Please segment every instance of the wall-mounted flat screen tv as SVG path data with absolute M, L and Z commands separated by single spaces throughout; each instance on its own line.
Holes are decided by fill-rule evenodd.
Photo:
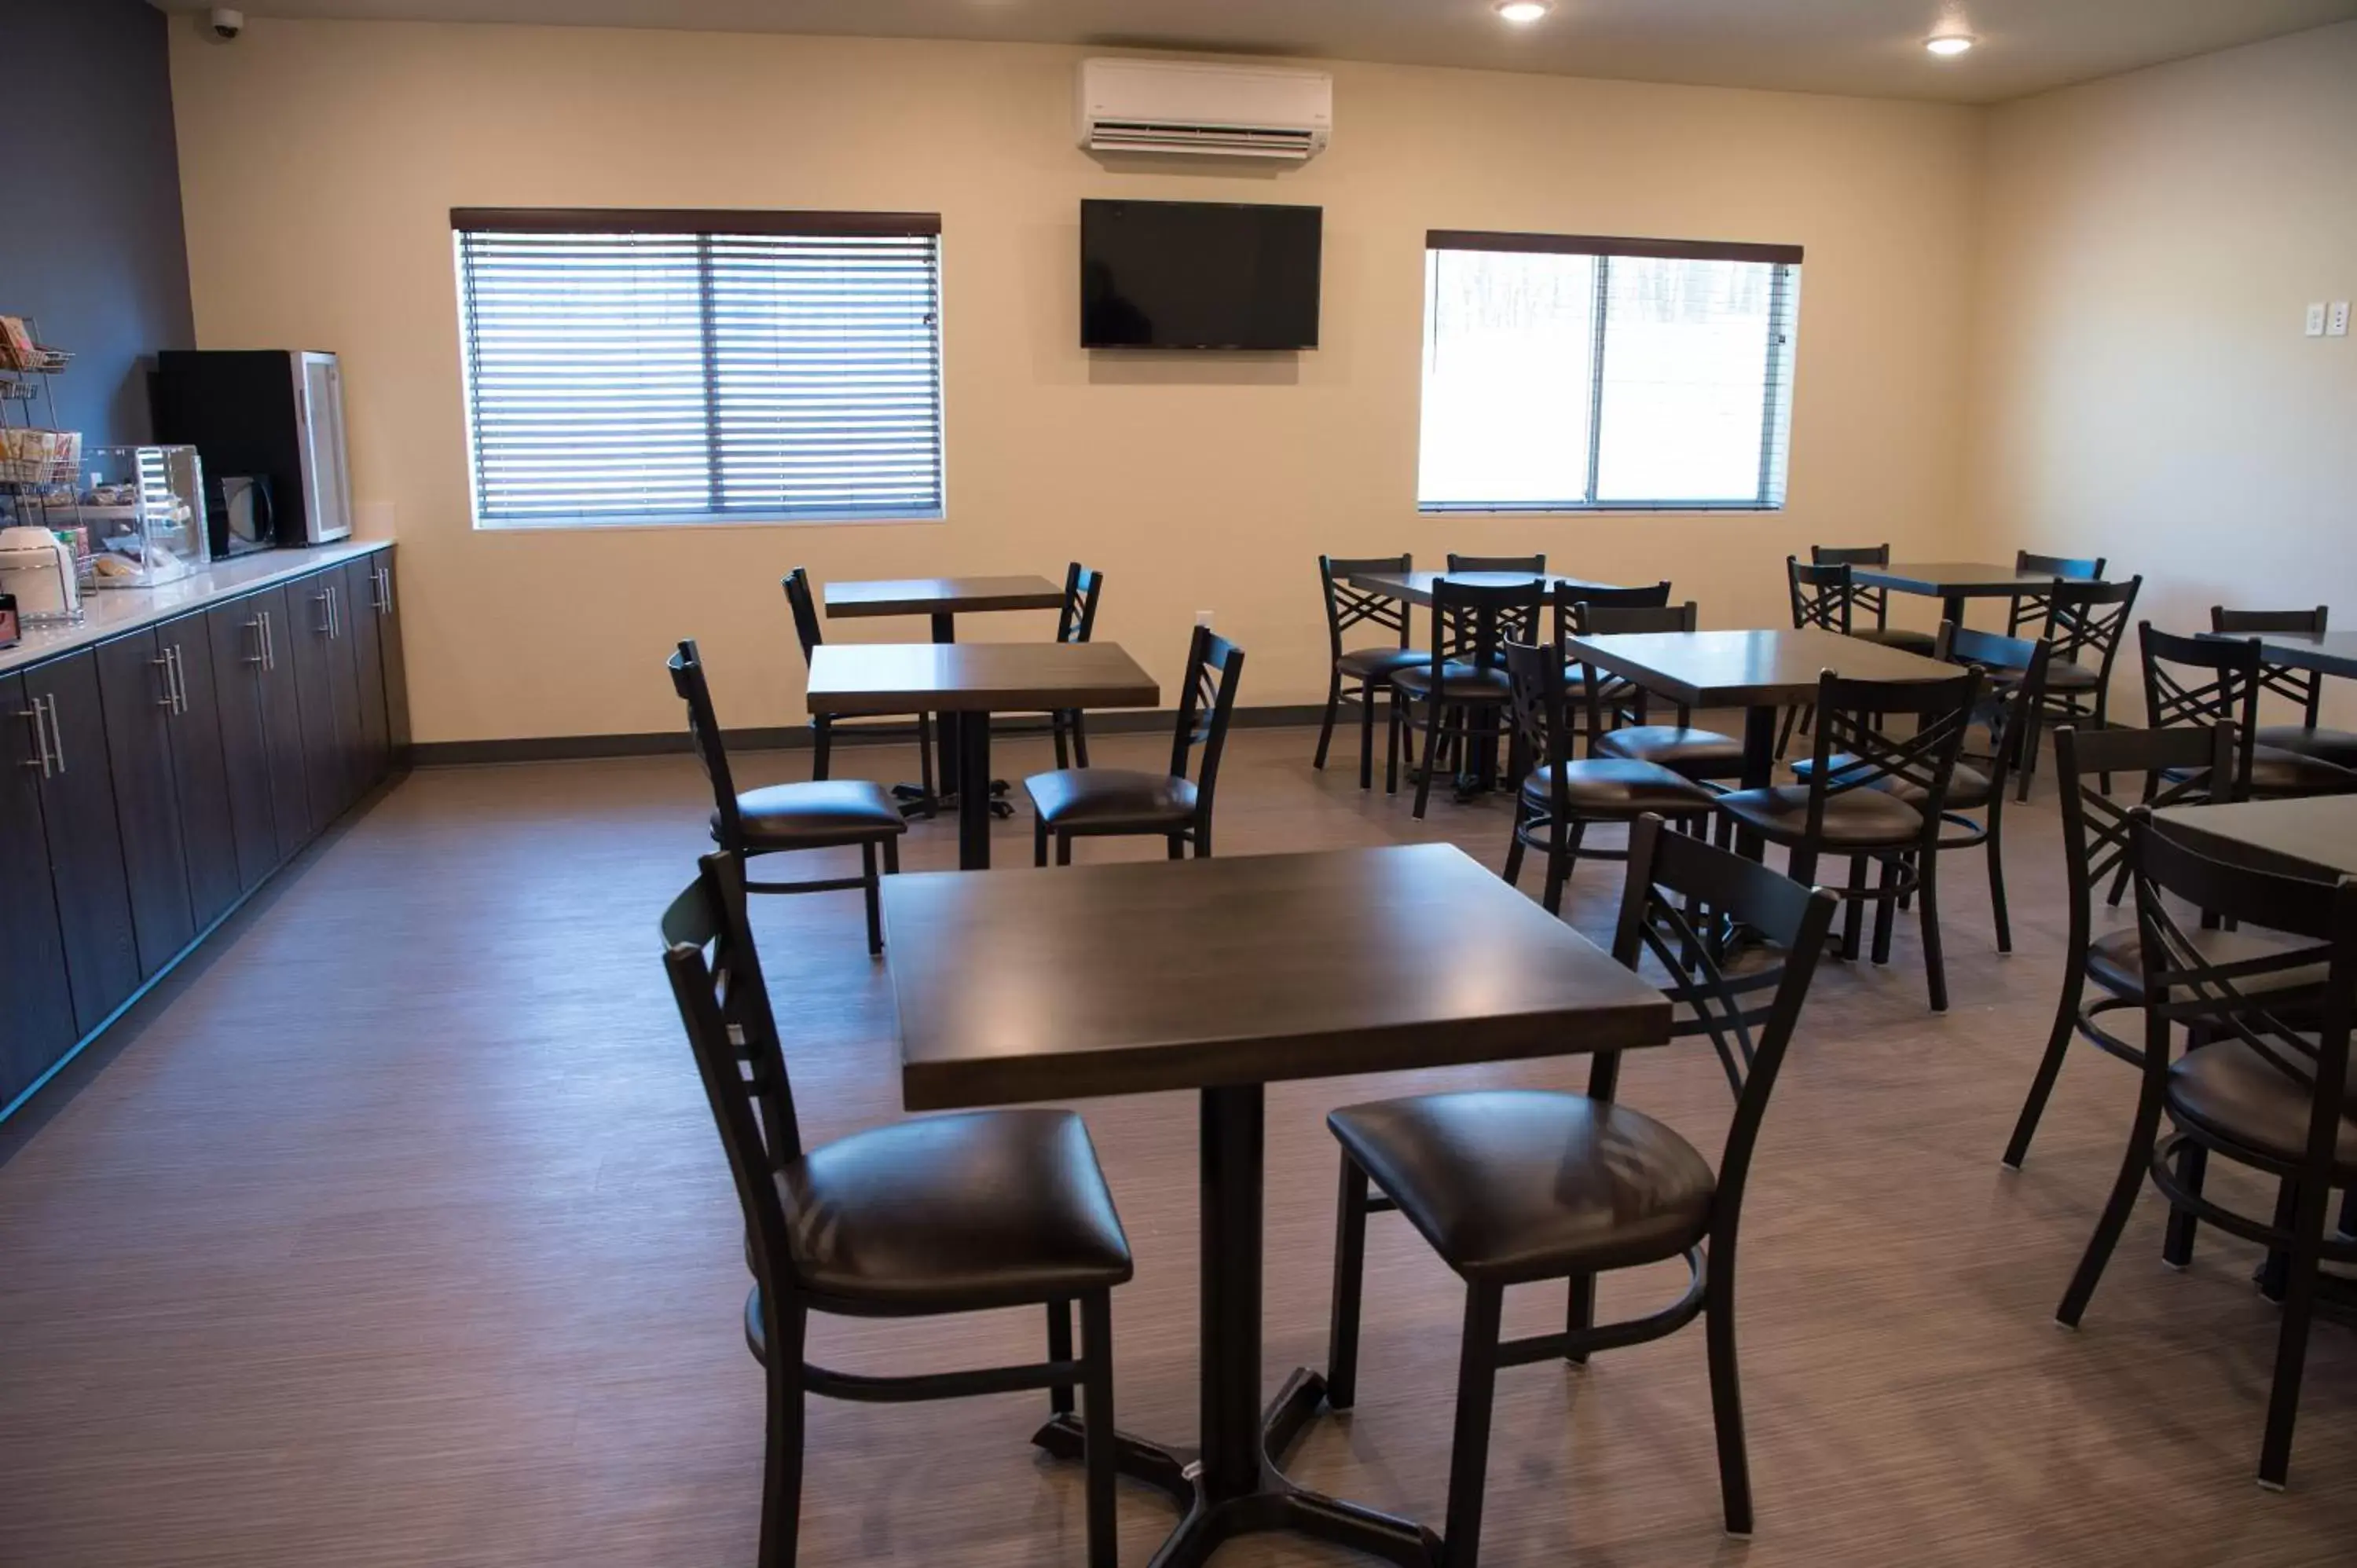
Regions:
M 1289 205 L 1086 200 L 1082 203 L 1082 347 L 1266 350 L 1316 348 L 1318 338 L 1322 208 Z

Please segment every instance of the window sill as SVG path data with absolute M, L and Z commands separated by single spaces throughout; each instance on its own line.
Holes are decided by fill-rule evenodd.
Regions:
M 884 525 L 938 524 L 946 521 L 945 510 L 905 513 L 772 516 L 718 516 L 708 514 L 655 514 L 606 518 L 554 518 L 544 520 L 473 520 L 473 531 L 484 533 L 516 533 L 648 532 L 676 532 L 683 531 L 766 529 Z

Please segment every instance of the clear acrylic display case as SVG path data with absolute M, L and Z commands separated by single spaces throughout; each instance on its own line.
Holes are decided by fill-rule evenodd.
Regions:
M 76 496 L 80 518 L 91 543 L 93 585 L 102 589 L 153 586 L 184 578 L 208 563 L 209 541 L 201 470 L 197 447 L 186 445 L 102 446 L 86 451 L 83 467 L 87 481 Z

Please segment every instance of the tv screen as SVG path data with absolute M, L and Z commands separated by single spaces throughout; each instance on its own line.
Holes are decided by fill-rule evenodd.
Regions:
M 1318 345 L 1322 209 L 1286 205 L 1086 200 L 1082 203 L 1082 343 L 1084 348 L 1277 349 L 1314 348 Z

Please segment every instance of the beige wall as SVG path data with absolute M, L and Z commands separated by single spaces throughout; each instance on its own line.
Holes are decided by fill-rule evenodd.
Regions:
M 2138 615 L 2177 631 L 2206 628 L 2208 606 L 2336 607 L 2340 624 L 2357 630 L 2357 338 L 2303 337 L 2306 302 L 2357 298 L 2357 23 L 2348 23 L 2002 106 L 1992 112 L 1987 145 L 1970 512 L 1992 547 L 2109 557 L 2115 570 L 2146 575 Z
M 345 356 L 356 493 L 402 544 L 408 658 L 421 740 L 667 730 L 680 723 L 658 660 L 679 635 L 704 639 L 726 723 L 782 724 L 800 714 L 801 674 L 776 580 L 797 563 L 821 579 L 1030 569 L 1053 574 L 1077 555 L 1109 572 L 1102 626 L 1168 682 L 1198 608 L 1252 650 L 1247 703 L 1320 699 L 1325 670 L 1315 554 L 1546 549 L 1554 564 L 1610 581 L 1672 576 L 1714 625 L 1777 623 L 1784 616 L 1781 557 L 1813 541 L 1895 541 L 1903 553 L 1953 553 L 1981 114 L 1956 108 L 1496 74 L 1338 64 L 1332 150 L 1285 175 L 1109 172 L 1071 144 L 1072 49 L 674 33 L 260 21 L 228 48 L 175 23 L 173 70 L 198 333 L 203 346 L 331 346 Z M 948 517 L 935 524 L 504 533 L 470 530 L 447 209 L 455 205 L 936 209 L 944 215 Z M 1429 225 L 1801 242 L 1807 248 L 1788 510 L 1773 515 L 1423 519 L 1414 510 L 1423 234 Z M 1317 202 L 1327 209 L 1323 348 L 1295 359 L 1095 360 L 1076 348 L 1077 201 L 1116 195 Z M 1045 618 L 974 618 L 969 635 L 1039 636 Z M 921 638 L 920 625 L 875 622 L 866 636 Z

